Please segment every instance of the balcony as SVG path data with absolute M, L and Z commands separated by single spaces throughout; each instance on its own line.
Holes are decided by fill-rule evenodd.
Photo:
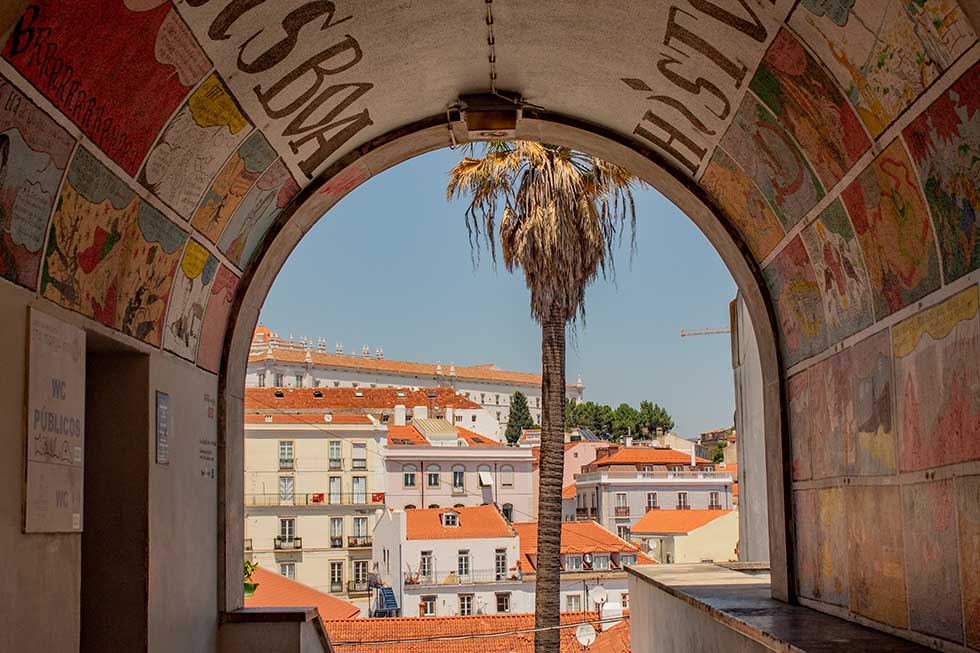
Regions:
M 473 570 L 467 574 L 459 575 L 455 569 L 451 571 L 439 571 L 429 574 L 422 574 L 417 571 L 413 572 L 404 572 L 404 582 L 406 586 L 430 587 L 441 586 L 454 586 L 474 584 L 513 582 L 520 581 L 522 577 L 520 572 L 516 570 L 501 573 L 496 570 Z
M 362 458 L 353 458 L 352 461 L 352 470 L 366 470 L 367 468 L 366 459 Z
M 630 506 L 614 506 L 614 513 L 615 517 L 630 517 Z
M 344 589 L 344 585 L 342 581 L 330 581 L 330 593 L 336 594 L 339 593 L 343 593 Z
M 347 591 L 349 594 L 356 593 L 365 593 L 369 591 L 369 582 L 366 580 L 352 580 L 347 582 Z
M 339 549 L 343 548 L 343 536 L 330 536 L 330 548 L 335 549 Z
M 274 549 L 283 551 L 302 550 L 302 537 L 274 537 Z
M 343 469 L 343 458 L 332 458 L 328 460 L 328 469 L 331 471 L 337 471 Z
M 348 536 L 347 540 L 349 548 L 368 548 L 372 547 L 372 540 L 370 536 Z
M 576 510 L 576 515 L 577 519 L 591 519 L 596 517 L 596 509 L 593 507 L 585 507 L 587 508 L 577 507 Z
M 655 505 L 648 505 L 646 508 L 646 512 L 649 512 L 653 510 L 658 510 L 660 509 L 659 505 L 653 504 Z
M 249 507 L 297 506 L 362 505 L 384 505 L 384 493 L 343 493 L 316 492 L 312 493 L 297 493 L 290 495 L 282 495 L 278 493 L 252 494 L 244 494 L 245 505 Z
M 726 481 L 734 482 L 734 475 L 729 471 L 643 471 L 621 470 L 608 470 L 576 474 L 576 483 L 581 484 L 592 481 L 604 481 L 629 480 L 635 481 L 664 480 L 689 482 L 694 481 L 710 481 L 722 483 Z
M 279 458 L 279 471 L 294 470 L 295 468 L 295 460 L 292 458 Z
M 690 510 L 691 508 L 689 504 L 679 504 L 676 506 L 676 510 Z
M 722 510 L 722 505 L 719 503 L 711 503 L 707 506 L 709 510 Z

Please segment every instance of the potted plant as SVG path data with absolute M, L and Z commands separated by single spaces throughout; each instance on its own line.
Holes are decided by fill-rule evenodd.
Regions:
M 259 565 L 257 563 L 247 560 L 244 561 L 243 578 L 244 597 L 249 597 L 253 596 L 255 590 L 259 584 L 252 582 L 252 575 Z

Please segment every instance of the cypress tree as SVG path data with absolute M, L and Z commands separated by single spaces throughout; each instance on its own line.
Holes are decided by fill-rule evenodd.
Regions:
M 505 433 L 505 437 L 509 443 L 515 443 L 519 440 L 522 430 L 533 427 L 533 421 L 531 417 L 526 396 L 518 390 L 511 397 L 509 417 Z

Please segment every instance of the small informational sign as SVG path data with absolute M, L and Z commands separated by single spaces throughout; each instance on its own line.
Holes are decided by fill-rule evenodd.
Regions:
M 169 453 L 170 417 L 169 395 L 160 391 L 156 391 L 156 463 L 160 465 L 169 465 L 170 460 Z
M 85 331 L 35 309 L 30 309 L 28 355 L 28 395 L 27 399 L 25 516 L 24 531 L 32 533 L 81 532 L 83 527 L 84 428 L 85 408 Z

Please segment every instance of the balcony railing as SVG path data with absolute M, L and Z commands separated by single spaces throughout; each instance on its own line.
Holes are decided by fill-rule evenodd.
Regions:
M 342 581 L 331 581 L 330 586 L 330 593 L 342 593 L 344 590 L 344 585 Z
M 690 510 L 691 506 L 688 504 L 679 504 L 676 506 L 676 510 Z
M 459 574 L 456 570 L 451 571 L 440 571 L 426 575 L 417 572 L 404 572 L 404 581 L 406 585 L 421 586 L 454 586 L 461 585 L 519 581 L 522 577 L 520 572 L 516 570 L 500 573 L 495 570 L 473 570 L 466 574 Z
M 369 589 L 369 582 L 366 580 L 359 581 L 355 580 L 350 580 L 352 581 L 348 581 L 347 588 L 348 593 L 352 593 L 367 592 Z
M 734 481 L 734 475 L 728 471 L 645 471 L 619 470 L 607 470 L 590 472 L 576 475 L 576 483 L 583 483 L 591 481 L 616 480 L 676 480 L 680 481 L 703 480 L 723 481 L 727 480 Z
M 289 538 L 283 537 L 274 537 L 274 550 L 302 550 L 302 537 L 293 537 Z
M 654 504 L 656 505 L 647 505 L 646 510 L 648 513 L 652 510 L 659 510 L 661 506 Z
M 245 494 L 245 505 L 253 507 L 290 505 L 291 506 L 348 505 L 384 505 L 384 493 L 351 493 L 325 492 L 317 493 L 295 493 L 290 496 L 277 493 Z
M 330 548 L 343 548 L 343 536 L 330 536 Z
M 617 517 L 626 517 L 630 516 L 630 506 L 614 506 L 614 515 Z
M 576 517 L 579 519 L 588 519 L 596 517 L 596 509 L 593 507 L 576 507 Z
M 366 463 L 366 459 L 362 458 L 352 458 L 352 470 L 365 470 L 367 467 Z
M 343 458 L 331 458 L 328 462 L 328 466 L 329 470 L 333 471 L 342 470 L 343 468 Z
M 279 458 L 279 470 L 291 470 L 295 469 L 295 460 L 292 458 Z
M 370 548 L 372 545 L 372 540 L 370 536 L 348 536 L 347 540 L 349 548 Z
M 719 503 L 711 503 L 707 506 L 709 510 L 721 510 L 723 506 Z

